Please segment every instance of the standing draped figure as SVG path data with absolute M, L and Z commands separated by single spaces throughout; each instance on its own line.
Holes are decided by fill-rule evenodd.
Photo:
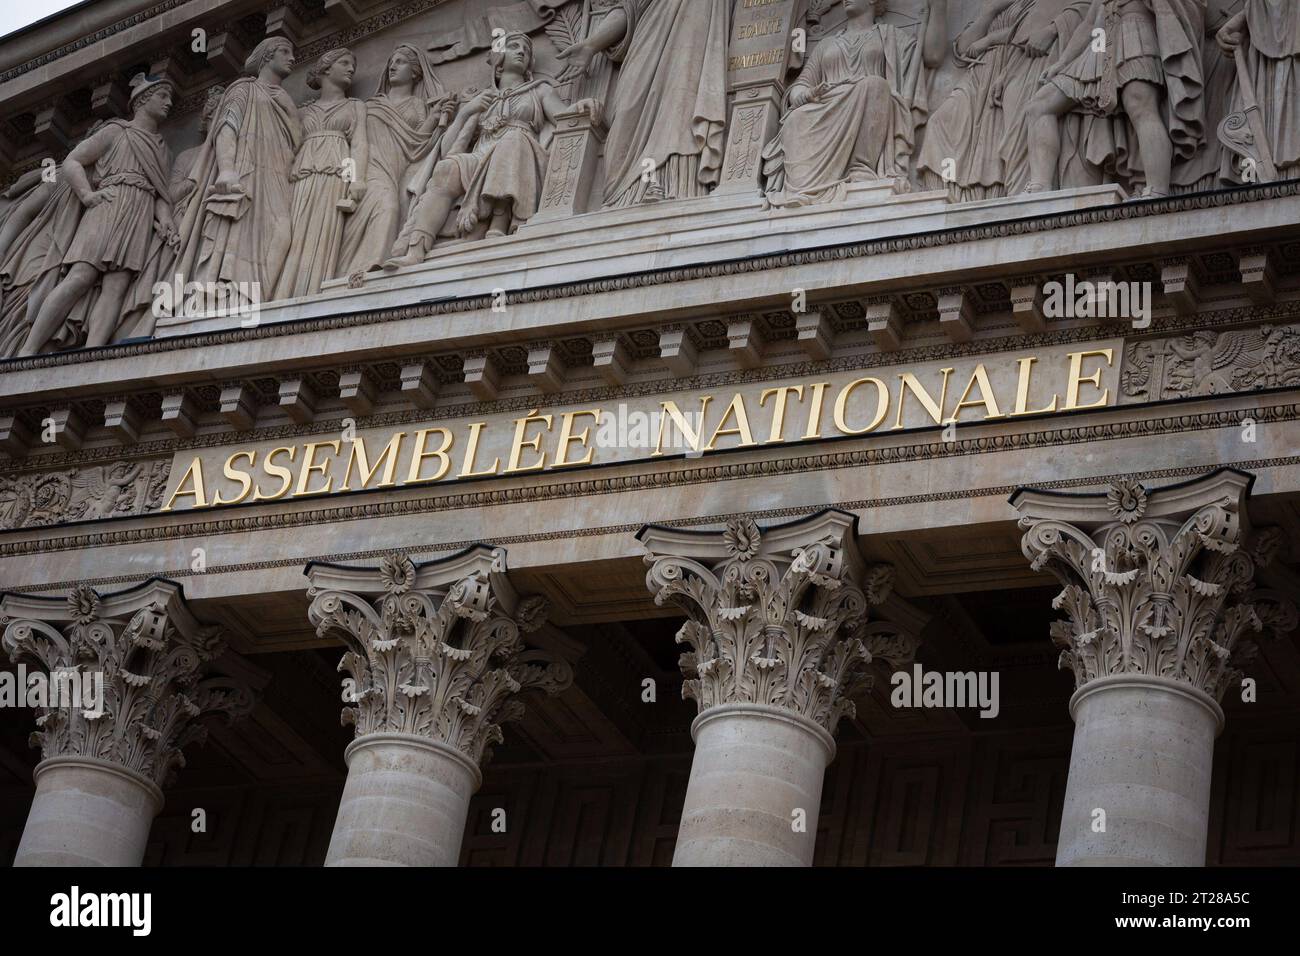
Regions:
M 1025 190 L 1031 192 L 1054 188 L 1058 162 L 1063 149 L 1059 119 L 1069 113 L 1081 112 L 1110 121 L 1092 124 L 1082 145 L 1085 158 L 1133 190 L 1142 183 L 1148 196 L 1169 195 L 1174 164 L 1190 158 L 1205 143 L 1203 49 L 1205 0 L 1092 0 L 1089 11 L 1044 77 L 1044 84 L 1025 109 L 1029 117 L 1032 179 Z
M 1219 44 L 1234 56 L 1237 47 L 1244 47 L 1246 71 L 1252 82 L 1254 98 L 1258 105 L 1270 153 L 1280 179 L 1300 178 L 1300 4 L 1293 0 L 1246 0 L 1244 9 L 1235 15 L 1218 33 Z M 1239 112 L 1246 107 L 1241 89 L 1235 89 L 1231 109 Z
M 875 18 L 887 9 L 884 0 L 844 0 L 848 19 L 843 30 L 818 44 L 787 93 L 786 111 L 777 135 L 763 152 L 768 201 L 774 206 L 797 206 L 836 201 L 844 197 L 849 182 L 889 180 L 901 191 L 909 188 L 908 167 L 918 122 L 923 121 L 926 110 L 920 73 L 921 57 L 929 67 L 942 63 L 947 3 L 942 0 L 929 4 L 923 47 L 918 49 L 917 38 Z
M 322 283 L 335 275 L 343 237 L 345 215 L 364 197 L 368 153 L 364 103 L 347 95 L 357 63 L 352 52 L 341 48 L 326 52 L 308 74 L 307 85 L 322 92 L 320 98 L 300 108 L 302 138 L 290 177 L 293 193 L 289 250 L 272 297 L 277 300 L 300 297 L 320 291 Z
M 1006 53 L 1001 80 L 1002 139 L 998 147 L 1006 195 L 1018 195 L 1030 183 L 1029 136 L 1026 107 L 1037 92 L 1046 74 L 1089 11 L 1092 0 L 1036 0 L 1025 16 L 1020 19 Z M 1057 164 L 1056 182 L 1063 188 L 1101 184 L 1104 177 L 1100 167 L 1087 163 L 1082 146 L 1092 125 L 1111 121 L 1080 113 L 1072 113 L 1060 118 L 1058 130 L 1063 146 Z
M 705 196 L 720 180 L 727 113 L 726 66 L 731 0 L 612 0 L 615 7 L 589 36 L 559 53 L 585 71 L 598 51 L 623 64 L 611 109 L 610 128 L 605 148 L 606 170 L 605 207 L 619 207 L 657 200 Z
M 229 286 L 233 298 L 248 290 L 244 283 L 257 283 L 259 300 L 269 298 L 281 274 L 289 246 L 293 188 L 288 177 L 301 135 L 297 108 L 282 83 L 294 66 L 293 47 L 284 37 L 271 37 L 258 44 L 245 63 L 246 76 L 233 81 L 225 93 L 189 177 L 195 185 L 180 228 L 181 241 L 175 268 L 185 281 Z
M 436 148 L 441 138 L 438 111 L 431 105 L 446 97 L 445 89 L 432 72 L 427 56 L 409 44 L 400 44 L 391 55 L 376 96 L 366 100 L 366 130 L 369 153 L 365 194 L 344 224 L 343 238 L 336 275 L 344 277 L 377 270 L 388 256 L 414 199 L 409 189 L 408 172 Z
M 973 201 L 1004 195 L 1006 175 L 1000 149 L 1007 125 L 1015 122 L 1015 116 L 1003 110 L 1003 93 L 1013 62 L 1022 57 L 1012 44 L 1018 28 L 1032 11 L 1035 0 L 985 0 L 980 11 L 953 44 L 955 57 L 965 71 L 955 88 L 933 113 L 926 126 L 924 143 L 916 165 L 924 189 L 948 189 L 955 201 Z

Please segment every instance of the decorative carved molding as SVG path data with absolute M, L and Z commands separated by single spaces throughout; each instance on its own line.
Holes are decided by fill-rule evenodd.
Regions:
M 1100 677 L 1124 674 L 1158 676 L 1185 682 L 1221 700 L 1226 689 L 1243 676 L 1233 665 L 1253 655 L 1245 634 L 1264 630 L 1265 622 L 1285 633 L 1296 626 L 1296 607 L 1278 596 L 1250 590 L 1256 570 L 1277 550 L 1277 529 L 1251 531 L 1245 506 L 1253 477 L 1235 470 L 1223 469 L 1185 483 L 1149 491 L 1132 479 L 1116 481 L 1106 495 L 1067 496 L 1023 488 L 1010 499 L 1022 515 L 1023 550 L 1035 571 L 1049 570 L 1064 586 L 1052 605 L 1068 617 L 1053 624 L 1051 636 L 1061 651 L 1059 665 L 1074 672 L 1077 688 Z
M 1228 393 L 1300 385 L 1300 324 L 1264 325 L 1258 328 L 1227 331 L 1203 330 L 1169 339 L 1131 343 L 1127 346 L 1125 368 L 1121 378 L 1121 388 L 1126 396 L 1154 400 Z
M 760 703 L 789 709 L 834 733 L 842 715 L 855 716 L 853 697 L 870 688 L 867 666 L 877 654 L 899 667 L 913 658 L 916 645 L 897 629 L 867 627 L 868 606 L 883 603 L 892 587 L 892 568 L 882 565 L 865 567 L 856 546 L 856 516 L 829 509 L 811 517 L 762 530 L 749 515 L 731 519 L 723 532 L 692 532 L 647 525 L 637 535 L 647 550 L 647 584 L 658 605 L 675 604 L 689 616 L 677 634 L 677 642 L 691 647 L 679 660 L 686 675 L 682 696 L 696 700 L 701 712 L 726 703 Z
M 156 511 L 161 507 L 171 467 L 170 460 L 124 461 L 51 471 L 0 476 L 0 531 L 128 515 L 141 515 Z
M 526 650 L 521 634 L 541 628 L 548 608 L 540 595 L 519 599 L 507 581 L 504 550 L 479 545 L 450 558 L 417 566 L 406 554 L 391 553 L 375 568 L 352 568 L 312 563 L 305 572 L 311 581 L 309 617 L 321 637 L 336 637 L 348 645 L 338 669 L 347 672 L 344 696 L 355 704 L 343 709 L 343 724 L 356 726 L 356 736 L 381 732 L 419 735 L 447 744 L 480 765 L 491 758 L 490 744 L 502 742 L 501 723 L 521 718 L 525 708 L 515 695 L 531 687 L 556 695 L 573 682 L 571 665 L 538 650 Z
M 207 736 L 202 720 L 219 714 L 231 720 L 251 712 L 254 696 L 246 685 L 230 677 L 213 675 L 212 662 L 225 650 L 217 628 L 202 625 L 189 613 L 179 584 L 156 578 L 130 590 L 104 595 L 83 584 L 63 598 L 6 594 L 0 602 L 0 612 L 7 621 L 2 643 L 12 661 L 34 662 L 49 674 L 73 672 L 86 682 L 102 673 L 103 699 L 95 713 L 66 702 L 62 706 L 41 708 L 30 744 L 41 747 L 43 758 L 82 756 L 109 760 L 142 775 L 162 788 L 185 763 L 182 748 Z

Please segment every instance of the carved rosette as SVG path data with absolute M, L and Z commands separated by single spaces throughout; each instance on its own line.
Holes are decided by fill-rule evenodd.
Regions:
M 102 674 L 103 702 L 85 696 L 40 709 L 30 743 L 41 748 L 43 758 L 82 756 L 115 762 L 164 788 L 184 764 L 183 747 L 207 739 L 206 719 L 220 715 L 230 721 L 251 711 L 254 701 L 252 691 L 241 682 L 222 676 L 211 676 L 210 664 L 225 650 L 218 628 L 198 625 L 183 606 L 178 585 L 156 580 L 134 592 L 103 596 L 88 586 L 78 586 L 62 602 L 49 602 L 50 614 L 38 617 L 30 613 L 40 599 L 18 599 L 18 609 L 6 602 L 5 612 L 13 614 L 4 631 L 3 643 L 11 661 L 37 665 L 55 680 L 74 673 L 87 688 Z M 83 708 L 85 703 L 99 703 L 97 711 Z
M 357 736 L 380 732 L 414 734 L 445 743 L 480 765 L 491 758 L 490 746 L 503 740 L 500 724 L 521 718 L 525 706 L 515 697 L 524 689 L 535 688 L 554 695 L 572 684 L 573 668 L 541 651 L 526 650 L 520 633 L 541 628 L 546 614 L 546 600 L 537 596 L 516 601 L 513 614 L 507 612 L 494 583 L 495 575 L 479 568 L 445 587 L 417 586 L 417 567 L 407 555 L 395 553 L 383 559 L 378 569 L 379 593 L 373 594 L 312 586 L 309 616 L 320 636 L 342 639 L 348 648 L 338 667 L 347 674 L 344 697 L 354 703 L 343 710 L 343 724 L 355 726 Z
M 892 585 L 892 569 L 881 565 L 864 569 L 856 555 L 850 527 L 813 526 L 812 539 L 792 545 L 789 541 L 770 542 L 750 518 L 733 519 L 721 535 L 714 558 L 663 551 L 654 541 L 647 541 L 647 584 L 658 605 L 676 605 L 689 616 L 677 634 L 677 642 L 691 647 L 679 661 L 686 677 L 682 696 L 697 701 L 700 712 L 729 703 L 757 703 L 784 708 L 813 721 L 833 734 L 842 716 L 856 714 L 852 698 L 872 686 L 867 667 L 875 654 L 899 663 L 912 657 L 916 643 L 885 622 L 867 627 L 868 606 L 886 600 Z
M 1156 676 L 1185 682 L 1220 700 L 1228 686 L 1240 681 L 1242 674 L 1234 665 L 1250 658 L 1256 649 L 1247 637 L 1267 629 L 1285 632 L 1296 625 L 1295 607 L 1274 594 L 1250 588 L 1257 568 L 1274 549 L 1275 531 L 1256 532 L 1244 543 L 1241 510 L 1245 495 L 1223 494 L 1188 511 L 1154 515 L 1146 513 L 1153 496 L 1134 481 L 1117 482 L 1106 497 L 1112 520 L 1089 530 L 1063 520 L 1022 517 L 1022 549 L 1036 571 L 1050 570 L 1065 586 L 1052 605 L 1067 617 L 1052 624 L 1051 636 L 1061 651 L 1059 666 L 1073 670 L 1077 688 L 1100 677 L 1122 674 Z

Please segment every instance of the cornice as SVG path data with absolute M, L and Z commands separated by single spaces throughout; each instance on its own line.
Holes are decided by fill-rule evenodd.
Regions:
M 1042 233 L 1066 228 L 1146 218 L 1163 214 L 1227 207 L 1300 195 L 1300 179 L 1283 182 L 1137 201 L 1054 214 L 803 250 L 634 273 L 619 277 L 530 288 L 509 294 L 514 304 L 542 303 L 612 292 L 631 291 L 702 279 L 713 279 L 828 262 L 839 262 L 884 254 L 908 252 L 963 243 Z M 290 336 L 490 309 L 494 298 L 488 295 L 363 312 L 350 311 L 323 317 L 85 349 L 0 362 L 0 373 L 72 366 L 80 364 Z M 535 339 L 541 331 L 532 329 L 528 335 Z

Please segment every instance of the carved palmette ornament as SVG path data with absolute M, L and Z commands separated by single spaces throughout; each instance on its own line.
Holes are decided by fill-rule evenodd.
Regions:
M 408 556 L 396 553 L 380 562 L 385 591 L 374 599 L 340 590 L 313 590 L 309 616 L 320 636 L 342 639 L 348 648 L 338 667 L 347 674 L 343 725 L 355 725 L 357 736 L 380 732 L 410 733 L 445 743 L 479 764 L 491 758 L 491 745 L 503 741 L 501 723 L 521 718 L 525 708 L 515 695 L 531 687 L 554 695 L 572 684 L 572 667 L 539 651 L 526 651 L 520 630 L 539 628 L 547 610 L 540 599 L 523 599 L 515 617 L 504 612 L 487 573 L 472 573 L 443 592 L 415 587 L 416 568 Z
M 1023 549 L 1036 571 L 1049 570 L 1065 586 L 1052 605 L 1067 617 L 1052 624 L 1051 636 L 1061 650 L 1059 666 L 1073 670 L 1077 688 L 1099 677 L 1120 674 L 1140 674 L 1181 680 L 1220 699 L 1228 686 L 1240 680 L 1241 672 L 1235 667 L 1254 652 L 1245 635 L 1263 632 L 1266 621 L 1275 628 L 1294 618 L 1294 608 L 1267 592 L 1249 591 L 1257 563 L 1242 541 L 1236 504 L 1229 498 L 1176 520 L 1133 516 L 1136 509 L 1112 508 L 1117 520 L 1090 534 L 1064 521 L 1022 519 Z M 1112 489 L 1111 502 L 1136 500 L 1132 486 Z
M 696 700 L 701 711 L 726 703 L 757 703 L 786 708 L 834 732 L 841 717 L 856 713 L 852 698 L 869 687 L 867 668 L 873 657 L 866 637 L 894 656 L 899 648 L 889 631 L 865 633 L 869 598 L 851 575 L 841 543 L 830 537 L 783 555 L 762 554 L 759 531 L 751 520 L 732 521 L 724 535 L 726 558 L 713 565 L 674 555 L 647 556 L 647 584 L 659 606 L 670 604 L 683 608 L 689 617 L 677 634 L 677 642 L 691 647 L 679 660 L 686 675 L 682 696 Z M 891 580 L 888 568 L 870 571 L 873 601 L 886 598 Z
M 165 787 L 184 764 L 183 747 L 206 739 L 205 719 L 219 715 L 229 720 L 249 713 L 255 703 L 249 687 L 231 678 L 206 675 L 209 664 L 225 650 L 216 627 L 201 627 L 185 635 L 174 626 L 166 606 L 158 601 L 137 611 L 127 620 L 104 618 L 99 594 L 88 586 L 79 586 L 67 598 L 72 619 L 60 627 L 37 619 L 11 619 L 4 632 L 4 646 L 11 660 L 36 664 L 52 675 L 75 673 L 86 687 L 102 672 L 103 699 L 96 711 L 84 709 L 85 698 L 39 709 L 31 744 L 41 748 L 43 758 L 82 756 L 112 761 Z

